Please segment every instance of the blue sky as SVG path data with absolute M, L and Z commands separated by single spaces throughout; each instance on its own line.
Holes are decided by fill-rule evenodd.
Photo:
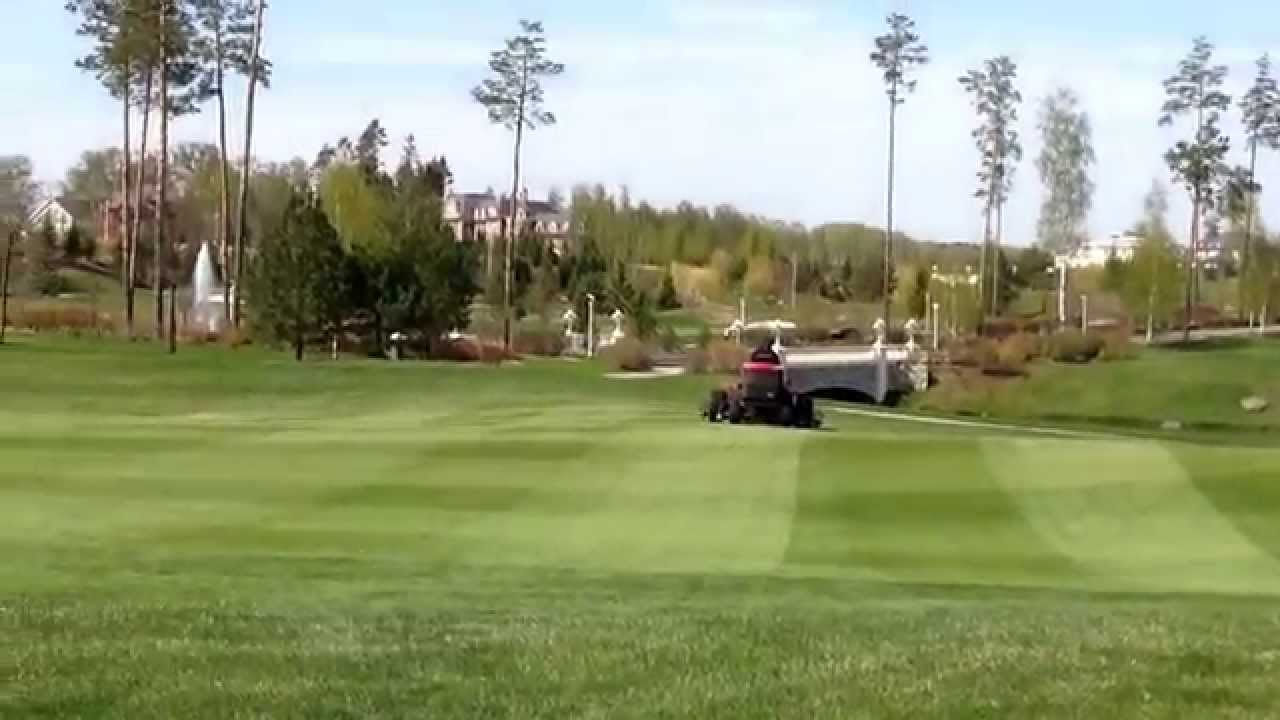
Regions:
M 501 188 L 510 184 L 510 138 L 469 99 L 469 89 L 485 76 L 487 55 L 523 16 L 545 20 L 554 56 L 568 65 L 567 74 L 547 85 L 549 107 L 561 117 L 560 125 L 534 132 L 527 150 L 528 184 L 535 193 L 585 182 L 628 187 L 633 197 L 666 206 L 685 198 L 701 204 L 732 203 L 746 211 L 811 224 L 840 219 L 881 223 L 884 215 L 885 105 L 878 75 L 866 57 L 890 10 L 914 14 L 934 56 L 901 118 L 897 215 L 906 230 L 934 240 L 974 239 L 982 229 L 978 205 L 971 197 L 976 156 L 968 134 L 975 121 L 955 77 L 993 54 L 1010 54 L 1020 65 L 1026 154 L 1007 216 L 1010 241 L 1031 242 L 1042 191 L 1034 169 L 1036 104 L 1054 87 L 1065 83 L 1079 92 L 1095 126 L 1097 198 L 1090 226 L 1095 235 L 1130 226 L 1153 179 L 1168 179 L 1160 156 L 1179 132 L 1155 126 L 1165 78 L 1199 32 L 1209 35 L 1232 70 L 1230 89 L 1239 94 L 1252 78 L 1253 60 L 1265 50 L 1280 57 L 1280 4 L 1233 2 L 1211 5 L 1210 17 L 1196 18 L 1205 5 L 1186 0 L 1043 3 L 996 0 L 827 2 L 814 0 L 653 0 L 633 3 L 579 2 L 368 0 L 355 10 L 339 0 L 274 0 L 268 20 L 267 51 L 278 67 L 273 88 L 260 99 L 257 153 L 262 159 L 312 158 L 323 142 L 358 133 L 371 117 L 380 117 L 397 145 L 411 132 L 424 153 L 447 155 L 461 189 Z M 84 48 L 59 0 L 0 0 L 4 26 L 18 28 L 0 47 L 0 152 L 32 155 L 41 180 L 56 181 L 83 148 L 118 144 L 119 113 L 98 85 L 71 65 Z M 178 140 L 213 140 L 215 117 L 208 111 L 173 127 Z M 1280 188 L 1279 154 L 1262 158 L 1262 181 Z M 1264 201 L 1263 214 L 1280 227 L 1280 189 Z M 1173 190 L 1175 221 L 1187 217 L 1186 202 Z M 231 110 L 238 115 L 242 88 L 236 86 Z M 1234 160 L 1245 161 L 1241 143 Z

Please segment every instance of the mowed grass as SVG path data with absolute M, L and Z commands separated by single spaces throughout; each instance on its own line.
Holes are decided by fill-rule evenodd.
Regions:
M 358 362 L 296 364 L 263 350 L 191 349 L 171 359 L 153 345 L 21 338 L 0 351 L 0 717 L 1269 717 L 1280 713 L 1273 680 L 1280 664 L 1280 451 L 1118 437 L 1081 439 L 891 423 L 836 415 L 823 433 L 707 426 L 695 416 L 707 380 L 610 381 L 598 366 L 544 361 L 504 368 Z
M 1142 349 L 1133 359 L 1084 365 L 1066 365 L 1042 361 L 1030 366 L 1028 379 L 979 379 L 944 373 L 939 390 L 913 399 L 914 407 L 931 412 L 977 414 L 1023 422 L 1090 424 L 1145 431 L 1159 429 L 1165 422 L 1179 422 L 1185 430 L 1199 433 L 1256 435 L 1280 433 L 1280 340 L 1236 338 L 1200 341 L 1189 346 Z M 1249 414 L 1241 409 L 1240 400 L 1255 395 L 1268 399 L 1274 406 L 1262 414 Z

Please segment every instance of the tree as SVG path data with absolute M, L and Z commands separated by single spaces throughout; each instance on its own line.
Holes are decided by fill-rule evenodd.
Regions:
M 511 345 L 512 298 L 511 293 L 512 255 L 518 231 L 516 225 L 519 213 L 521 150 L 525 131 L 556 124 L 556 116 L 544 109 L 544 91 L 540 79 L 558 76 L 564 72 L 564 65 L 552 61 L 547 57 L 546 42 L 542 23 L 520 20 L 520 34 L 507 39 L 505 47 L 492 53 L 489 65 L 492 75 L 472 91 L 474 99 L 486 108 L 491 122 L 502 126 L 515 133 L 513 160 L 513 181 L 506 235 L 507 239 L 504 268 L 504 348 L 509 350 Z
M 1249 185 L 1244 209 L 1245 221 L 1240 273 L 1242 277 L 1240 305 L 1243 313 L 1246 306 L 1244 292 L 1250 272 L 1253 238 L 1255 209 L 1258 190 L 1256 171 L 1259 148 L 1280 151 L 1280 89 L 1272 72 L 1272 65 L 1269 56 L 1265 54 L 1257 61 L 1257 74 L 1252 86 L 1241 99 L 1239 106 L 1242 112 L 1242 122 L 1251 157 L 1247 175 Z
M 982 68 L 970 71 L 959 79 L 960 84 L 972 96 L 971 101 L 980 119 L 979 127 L 971 132 L 980 153 L 979 187 L 974 196 L 984 201 L 984 232 L 979 278 L 979 307 L 984 307 L 989 294 L 992 312 L 996 312 L 1000 295 L 999 288 L 1000 262 L 990 262 L 992 277 L 989 285 L 986 280 L 988 250 L 993 244 L 993 218 L 998 222 L 993 251 L 998 255 L 1002 229 L 1003 207 L 1011 190 L 1015 164 L 1022 159 L 1022 148 L 1016 126 L 1021 95 L 1014 85 L 1017 75 L 1017 66 L 1008 56 L 1000 56 L 986 61 Z
M 910 294 L 908 298 L 908 312 L 912 318 L 918 318 L 923 319 L 928 317 L 930 311 L 928 307 L 929 293 L 932 277 L 931 269 L 924 265 L 918 265 L 915 270 Z
M 336 231 L 329 222 L 315 197 L 297 193 L 291 199 L 279 228 L 264 238 L 248 274 L 249 287 L 254 299 L 251 309 L 253 327 L 272 338 L 288 342 L 293 347 L 296 360 L 302 361 L 308 337 L 324 330 L 338 312 L 344 253 Z
M 168 210 L 167 198 L 169 161 L 169 122 L 171 111 L 171 96 L 170 91 L 171 69 L 175 59 L 179 57 L 174 0 L 159 0 L 158 21 L 158 63 L 160 82 L 160 152 L 156 207 L 156 245 L 154 259 L 154 285 L 156 297 L 156 336 L 161 339 L 166 335 L 164 327 L 164 294 L 168 280 L 165 266 Z M 169 353 L 176 353 L 176 335 L 171 321 L 169 331 Z M 171 318 L 175 299 L 172 293 L 169 299 Z
M 1190 339 L 1192 309 L 1197 275 L 1197 261 L 1203 212 L 1214 207 L 1217 185 L 1227 172 L 1224 159 L 1230 147 L 1230 141 L 1218 127 L 1221 115 L 1230 105 L 1232 98 L 1221 90 L 1228 71 L 1226 65 L 1213 65 L 1213 45 L 1204 37 L 1197 37 L 1191 51 L 1180 63 L 1176 73 L 1164 81 L 1166 100 L 1162 107 L 1159 123 L 1162 127 L 1170 126 L 1181 116 L 1188 115 L 1195 119 L 1191 139 L 1180 140 L 1165 154 L 1165 159 L 1176 181 L 1184 185 L 1192 201 L 1191 227 L 1186 266 L 1184 342 Z
M 196 49 L 201 65 L 198 94 L 202 98 L 211 97 L 216 100 L 218 117 L 218 146 L 220 165 L 218 247 L 221 266 L 226 270 L 232 268 L 232 224 L 231 181 L 228 154 L 225 80 L 228 73 L 249 74 L 249 57 L 252 50 L 252 29 L 250 8 L 246 0 L 191 0 L 195 16 L 201 31 L 196 43 Z M 231 304 L 223 304 L 229 322 L 231 313 Z
M 1277 292 L 1280 288 L 1280 259 L 1275 246 L 1267 242 L 1264 236 L 1260 235 L 1255 241 L 1254 253 L 1255 257 L 1248 275 L 1241 277 L 1244 305 L 1256 312 L 1265 320 L 1268 316 L 1269 308 L 1275 307 Z
M 0 156 L 0 229 L 21 230 L 25 224 L 34 198 L 35 186 L 32 180 L 33 168 L 30 159 L 25 156 L 14 155 L 12 156 Z
M 113 147 L 99 150 L 87 150 L 82 153 L 77 164 L 68 169 L 62 187 L 65 202 L 76 207 L 86 213 L 90 213 L 105 205 L 115 198 L 120 187 L 120 169 L 124 161 L 123 155 L 118 148 Z
M 3 344 L 8 320 L 8 299 L 12 268 L 13 251 L 18 239 L 18 231 L 10 228 L 6 234 L 7 238 L 3 262 L 0 266 L 0 344 Z M 4 231 L 1 226 L 0 231 Z
M 674 277 L 669 267 L 664 274 L 658 298 L 658 306 L 660 310 L 673 310 L 681 308 L 681 303 L 674 282 Z
M 31 179 L 33 170 L 31 162 L 26 156 L 0 156 L 0 233 L 7 237 L 0 284 L 0 342 L 3 342 L 4 329 L 7 325 L 8 293 L 13 273 L 13 254 L 26 221 L 35 189 Z
M 57 232 L 50 217 L 46 216 L 40 228 L 28 234 L 24 256 L 27 273 L 27 280 L 31 290 L 42 295 L 54 295 L 62 290 L 59 277 L 56 272 L 57 268 L 56 254 L 58 250 L 59 240 Z
M 892 295 L 891 291 L 893 260 L 894 205 L 896 145 L 896 121 L 897 109 L 916 88 L 917 82 L 907 78 L 915 68 L 929 63 L 929 51 L 915 31 L 915 22 L 908 15 L 893 13 L 887 17 L 889 32 L 876 38 L 876 49 L 869 58 L 883 73 L 889 104 L 889 145 L 886 224 L 882 267 L 883 319 L 887 326 L 891 324 Z
M 1112 252 L 1107 257 L 1104 264 L 1100 286 L 1103 291 L 1115 293 L 1122 292 L 1125 284 L 1128 267 L 1128 263 L 1121 259 L 1116 253 Z
M 81 231 L 79 223 L 73 223 L 68 231 L 62 241 L 62 251 L 64 256 L 69 262 L 89 255 L 85 242 L 86 238 Z
M 143 64 L 140 59 L 147 54 L 143 48 L 148 42 L 148 33 L 140 31 L 142 0 L 68 0 L 64 7 L 80 19 L 77 35 L 90 38 L 96 43 L 93 50 L 76 61 L 76 66 L 95 75 L 115 98 L 121 101 L 123 110 L 123 157 L 120 166 L 123 247 L 132 249 L 136 243 L 136 234 L 129 221 L 134 199 L 130 191 L 131 165 L 131 92 L 136 69 Z M 134 315 L 135 271 L 132 261 L 135 256 L 131 254 L 123 262 L 126 324 L 132 334 Z
M 1180 271 L 1176 246 L 1168 227 L 1166 218 L 1168 206 L 1167 193 L 1159 183 L 1155 181 L 1144 202 L 1144 217 L 1136 229 L 1141 238 L 1135 248 L 1134 256 L 1125 269 L 1121 295 L 1132 317 L 1145 319 L 1148 342 L 1152 339 L 1156 323 L 1167 318 L 1168 314 L 1176 307 L 1181 290 L 1179 286 Z
M 256 95 L 258 84 L 265 84 L 266 73 L 269 69 L 269 63 L 262 58 L 262 46 L 267 0 L 256 0 L 252 38 L 249 57 L 247 96 L 245 114 L 245 125 L 244 150 L 242 164 L 242 179 L 240 187 L 239 218 L 235 240 L 234 272 L 227 275 L 234 277 L 232 297 L 232 322 L 238 326 L 240 321 L 241 294 L 238 290 L 243 276 L 242 267 L 245 261 L 246 236 L 248 232 L 248 202 L 252 172 L 252 144 Z
M 1090 166 L 1096 161 L 1089 115 L 1080 109 L 1078 96 L 1071 89 L 1061 88 L 1043 100 L 1038 127 L 1042 134 L 1043 148 L 1036 163 L 1046 193 L 1040 211 L 1038 234 L 1041 246 L 1053 253 L 1068 253 L 1078 248 L 1083 236 L 1088 215 L 1091 209 L 1095 186 L 1090 177 Z

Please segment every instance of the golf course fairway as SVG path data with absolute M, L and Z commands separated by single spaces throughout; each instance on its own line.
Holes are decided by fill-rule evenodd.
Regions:
M 534 360 L 503 368 L 356 361 L 296 363 L 261 349 L 190 348 L 171 358 L 147 343 L 18 338 L 0 352 L 0 717 L 1128 717 L 1273 717 L 1280 713 L 1280 450 L 1121 436 L 1049 436 L 1007 429 L 918 424 L 830 413 L 820 432 L 707 425 L 696 418 L 709 378 L 608 381 L 597 364 Z

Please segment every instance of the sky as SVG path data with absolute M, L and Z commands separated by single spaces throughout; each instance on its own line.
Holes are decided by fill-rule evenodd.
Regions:
M 1078 0 L 1054 4 L 1008 0 L 642 0 L 635 2 L 492 0 L 370 0 L 354 5 L 336 0 L 274 0 L 268 13 L 265 52 L 276 66 L 271 90 L 259 94 L 255 154 L 261 160 L 312 159 L 323 144 L 358 132 L 376 116 L 391 133 L 390 161 L 410 133 L 424 155 L 446 155 L 460 190 L 510 187 L 512 139 L 469 96 L 487 72 L 488 56 L 524 17 L 545 21 L 552 57 L 568 65 L 564 76 L 546 82 L 548 105 L 560 122 L 528 137 L 525 182 L 534 195 L 585 183 L 627 188 L 633 198 L 661 206 L 729 203 L 748 213 L 810 225 L 843 220 L 883 225 L 886 204 L 887 108 L 881 77 L 867 57 L 889 11 L 909 12 L 932 52 L 932 63 L 918 74 L 919 87 L 899 113 L 897 226 L 925 240 L 976 241 L 982 230 L 981 207 L 973 195 L 978 157 L 969 135 L 977 120 L 956 78 L 988 57 L 1007 53 L 1019 64 L 1025 156 L 1005 218 L 1009 243 L 1032 243 L 1043 191 L 1034 164 L 1040 148 L 1036 126 L 1039 102 L 1062 84 L 1078 92 L 1094 127 L 1097 191 L 1088 229 L 1099 237 L 1131 227 L 1154 180 L 1170 181 L 1161 154 L 1189 129 L 1156 127 L 1165 79 L 1199 34 L 1208 35 L 1231 70 L 1228 90 L 1239 96 L 1253 79 L 1254 60 L 1266 50 L 1280 57 L 1280 3 L 1231 0 L 1210 5 L 1188 0 Z M 20 29 L 0 44 L 0 154 L 29 154 L 40 180 L 55 184 L 84 149 L 119 144 L 120 111 L 97 82 L 74 68 L 73 60 L 87 50 L 61 0 L 0 0 L 0 26 Z M 211 108 L 172 127 L 176 141 L 213 141 L 217 118 Z M 1259 165 L 1263 187 L 1280 186 L 1280 153 L 1264 153 Z M 232 146 L 241 144 L 242 83 L 231 86 Z M 1184 228 L 1190 213 L 1184 191 L 1170 187 L 1172 221 Z M 1225 126 L 1235 137 L 1232 162 L 1247 161 L 1234 108 Z M 1262 213 L 1280 228 L 1279 192 L 1264 196 Z

